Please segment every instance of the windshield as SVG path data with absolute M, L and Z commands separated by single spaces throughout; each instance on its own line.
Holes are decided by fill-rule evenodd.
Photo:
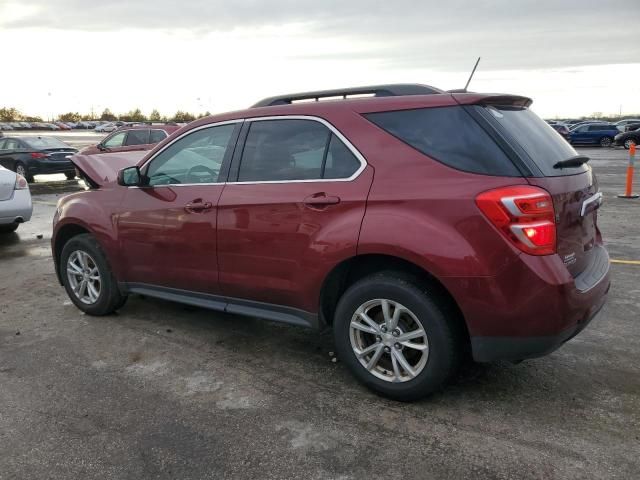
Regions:
M 574 148 L 543 120 L 527 108 L 507 106 L 480 107 L 486 108 L 510 137 L 518 144 L 542 172 L 546 176 L 555 176 L 580 173 L 587 170 L 588 166 L 584 165 L 559 170 L 552 168 L 556 163 L 579 155 Z
M 32 148 L 44 150 L 48 149 L 73 148 L 58 139 L 51 137 L 35 137 L 33 138 L 29 138 L 24 140 L 27 145 Z

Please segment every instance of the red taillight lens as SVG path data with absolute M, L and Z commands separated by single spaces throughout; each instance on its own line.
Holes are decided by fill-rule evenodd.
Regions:
M 49 155 L 39 152 L 33 152 L 29 155 L 34 159 L 42 159 L 47 157 Z
M 14 187 L 14 190 L 18 190 L 27 189 L 28 187 L 28 183 L 25 178 L 21 175 L 20 174 L 16 174 L 16 179 Z
M 514 186 L 496 189 L 481 193 L 476 199 L 476 203 L 480 209 L 491 222 L 496 227 L 521 250 L 532 255 L 548 255 L 556 253 L 556 235 L 555 214 L 552 199 L 548 192 L 539 188 L 530 186 Z

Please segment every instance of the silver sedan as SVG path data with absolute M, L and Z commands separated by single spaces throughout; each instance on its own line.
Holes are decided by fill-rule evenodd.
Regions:
M 14 231 L 18 228 L 19 224 L 30 220 L 32 213 L 32 204 L 30 192 L 26 179 L 12 171 L 0 166 L 0 233 L 9 233 Z

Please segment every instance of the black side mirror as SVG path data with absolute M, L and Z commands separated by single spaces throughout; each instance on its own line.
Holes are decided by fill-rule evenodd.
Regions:
M 124 186 L 143 186 L 143 177 L 138 166 L 134 166 L 132 167 L 128 167 L 123 169 L 118 172 L 117 181 L 119 185 Z
M 106 151 L 110 150 L 102 143 L 98 143 L 100 144 L 97 144 L 97 148 L 101 151 Z

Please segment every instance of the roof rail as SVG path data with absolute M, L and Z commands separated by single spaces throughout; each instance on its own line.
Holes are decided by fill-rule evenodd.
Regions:
M 336 97 L 341 97 L 346 100 L 349 96 L 364 95 L 370 95 L 376 97 L 382 97 L 412 95 L 424 95 L 446 93 L 437 88 L 426 85 L 418 84 L 390 84 L 386 85 L 381 85 L 336 89 L 288 94 L 271 97 L 261 100 L 251 108 L 290 104 L 297 101 L 310 100 L 318 101 L 323 98 Z

